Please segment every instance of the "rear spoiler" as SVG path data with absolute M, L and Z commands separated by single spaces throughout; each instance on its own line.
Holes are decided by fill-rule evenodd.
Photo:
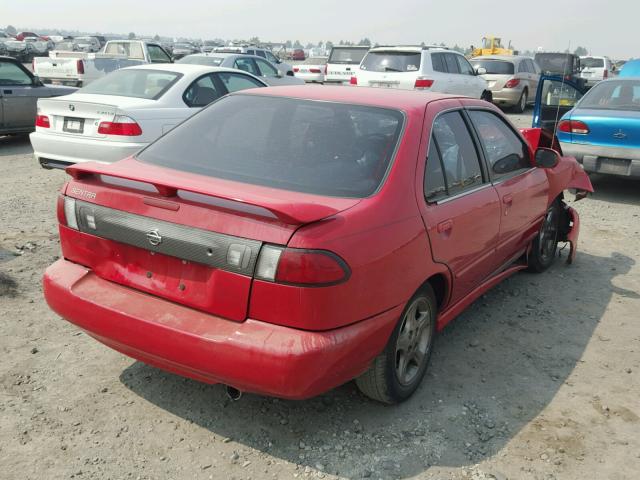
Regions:
M 353 205 L 353 199 L 330 199 L 330 204 L 310 202 L 288 202 L 274 196 L 266 195 L 255 190 L 273 190 L 267 187 L 254 187 L 250 190 L 242 192 L 242 196 L 238 198 L 238 189 L 231 186 L 234 182 L 175 171 L 138 162 L 131 157 L 113 164 L 106 165 L 95 162 L 71 165 L 64 170 L 76 180 L 98 179 L 102 175 L 149 184 L 153 186 L 161 196 L 166 198 L 177 197 L 179 191 L 183 191 L 223 200 L 231 204 L 235 203 L 252 207 L 252 215 L 260 215 L 254 211 L 266 210 L 275 216 L 280 222 L 291 225 L 300 225 L 316 221 L 333 215 Z

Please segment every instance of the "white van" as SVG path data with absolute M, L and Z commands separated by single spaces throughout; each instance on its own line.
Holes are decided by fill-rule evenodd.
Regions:
M 599 82 L 610 77 L 615 69 L 611 61 L 608 57 L 584 56 L 580 56 L 580 77 L 585 80 L 585 86 L 590 88 Z
M 324 83 L 348 83 L 364 57 L 369 50 L 369 46 L 333 46 L 326 65 Z

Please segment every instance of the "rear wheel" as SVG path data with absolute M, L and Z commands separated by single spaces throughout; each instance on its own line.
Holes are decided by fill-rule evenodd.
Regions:
M 383 352 L 374 360 L 369 370 L 356 379 L 357 387 L 367 396 L 378 401 L 390 404 L 402 402 L 411 396 L 418 387 L 426 371 L 432 349 L 435 332 L 435 325 L 437 310 L 437 305 L 433 289 L 428 285 L 413 296 L 407 305 Z
M 488 102 L 492 103 L 493 99 L 492 94 L 492 92 L 488 90 L 484 90 L 482 94 L 480 99 Z
M 528 270 L 533 272 L 540 273 L 548 269 L 552 264 L 555 259 L 557 248 L 561 212 L 561 206 L 558 201 L 554 201 L 547 211 L 540 230 L 538 234 L 533 240 L 530 254 L 528 258 Z
M 527 105 L 528 99 L 528 92 L 526 88 L 525 88 L 522 93 L 520 98 L 518 102 L 514 107 L 514 111 L 517 113 L 523 113 L 525 110 Z

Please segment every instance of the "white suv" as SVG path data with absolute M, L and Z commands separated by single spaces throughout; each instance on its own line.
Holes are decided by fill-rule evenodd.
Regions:
M 581 56 L 580 59 L 580 77 L 585 80 L 585 85 L 590 88 L 599 82 L 608 78 L 612 75 L 615 69 L 610 59 L 607 57 Z
M 359 67 L 351 79 L 351 85 L 407 89 L 419 89 L 443 93 L 462 95 L 491 101 L 491 93 L 485 80 L 476 73 L 471 65 L 463 55 L 458 52 L 437 47 L 407 46 L 373 47 L 363 59 Z

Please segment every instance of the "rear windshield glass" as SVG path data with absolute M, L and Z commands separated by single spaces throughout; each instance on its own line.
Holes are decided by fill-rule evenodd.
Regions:
M 327 58 L 325 57 L 308 57 L 303 63 L 307 65 L 323 65 L 327 63 Z
M 80 90 L 81 93 L 130 97 L 149 99 L 159 99 L 182 75 L 178 73 L 158 70 L 136 69 L 125 69 L 113 72 L 91 83 Z
M 505 61 L 489 60 L 472 60 L 471 62 L 472 66 L 476 69 L 481 67 L 486 69 L 487 74 L 510 75 L 514 75 L 514 64 L 510 62 Z
M 124 55 L 130 58 L 140 59 L 144 59 L 144 54 L 141 42 L 111 42 L 106 45 L 105 49 L 105 53 L 115 55 Z
M 180 59 L 174 63 L 185 64 L 201 65 L 210 66 L 219 66 L 222 62 L 224 58 L 218 57 L 213 57 L 197 55 L 198 56 L 187 56 Z
M 604 66 L 604 60 L 601 58 L 586 57 L 580 59 L 580 64 L 582 68 L 603 68 Z
M 363 70 L 377 72 L 410 72 L 419 70 L 420 66 L 421 56 L 421 52 L 402 52 L 390 51 L 388 52 L 380 51 L 369 52 L 364 59 L 360 68 Z
M 368 50 L 364 48 L 336 48 L 334 47 L 331 52 L 328 63 L 339 64 L 360 64 L 360 63 Z
M 623 110 L 640 111 L 640 79 L 636 80 L 621 80 L 601 82 L 595 85 L 583 98 L 577 108 L 601 109 L 612 110 Z
M 362 198 L 374 193 L 381 183 L 390 164 L 403 125 L 403 115 L 398 111 L 371 107 L 277 97 L 249 95 L 233 95 L 216 102 L 153 143 L 137 156 L 141 161 L 191 173 L 293 191 L 329 196 Z
M 564 54 L 543 53 L 541 54 L 536 54 L 534 59 L 544 73 L 556 74 L 571 73 L 575 72 L 573 63 L 574 57 Z

